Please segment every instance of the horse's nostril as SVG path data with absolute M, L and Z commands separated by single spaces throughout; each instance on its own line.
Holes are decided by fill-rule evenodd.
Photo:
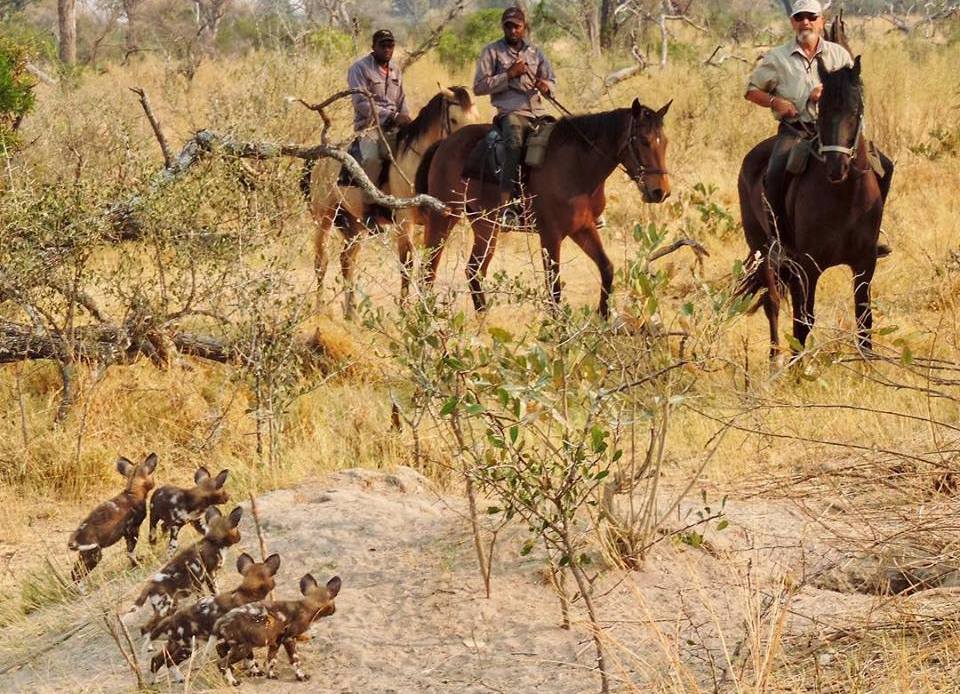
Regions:
M 664 191 L 659 188 L 653 188 L 649 193 L 651 200 L 655 202 L 661 202 L 664 198 Z

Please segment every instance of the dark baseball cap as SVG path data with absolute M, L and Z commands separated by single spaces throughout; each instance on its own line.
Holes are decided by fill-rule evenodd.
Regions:
M 510 7 L 505 9 L 501 17 L 501 25 L 509 23 L 526 24 L 526 21 L 524 13 L 520 7 Z
M 373 34 L 372 41 L 375 44 L 383 42 L 395 43 L 395 39 L 391 30 L 387 29 L 379 29 Z

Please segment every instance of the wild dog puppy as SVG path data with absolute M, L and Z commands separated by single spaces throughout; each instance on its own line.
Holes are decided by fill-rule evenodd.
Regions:
M 199 592 L 205 584 L 212 594 L 217 594 L 216 574 L 222 565 L 226 548 L 239 542 L 240 534 L 237 527 L 242 515 L 242 507 L 237 507 L 225 518 L 215 506 L 206 511 L 207 532 L 202 539 L 176 555 L 158 572 L 151 578 L 134 604 L 133 611 L 142 606 L 148 601 L 155 613 L 140 632 L 145 634 L 151 631 L 161 619 L 174 610 L 180 598 L 192 592 Z
M 195 487 L 191 488 L 182 488 L 171 485 L 164 485 L 155 491 L 150 501 L 149 528 L 149 540 L 152 545 L 157 541 L 157 526 L 159 522 L 161 531 L 168 535 L 168 556 L 172 556 L 178 547 L 178 535 L 184 524 L 191 523 L 202 536 L 206 529 L 201 522 L 204 513 L 208 507 L 229 502 L 229 495 L 223 487 L 229 473 L 228 469 L 222 471 L 213 478 L 205 467 L 200 467 L 194 474 Z
M 127 478 L 126 489 L 120 494 L 96 507 L 70 536 L 68 543 L 68 549 L 79 552 L 79 557 L 72 571 L 72 579 L 77 583 L 101 561 L 103 548 L 113 545 L 122 538 L 126 539 L 127 554 L 133 567 L 138 565 L 135 553 L 140 527 L 146 515 L 147 495 L 154 485 L 153 475 L 158 459 L 156 453 L 152 453 L 138 466 L 122 456 L 116 463 L 117 471 Z
M 150 639 L 155 640 L 166 634 L 167 640 L 162 652 L 153 658 L 150 667 L 152 673 L 157 673 L 163 665 L 167 666 L 176 681 L 182 681 L 183 677 L 177 666 L 191 655 L 196 640 L 209 637 L 217 620 L 234 608 L 266 598 L 275 586 L 274 577 L 280 566 L 279 554 L 272 554 L 262 563 L 257 563 L 248 554 L 242 553 L 237 561 L 237 570 L 243 577 L 241 584 L 234 590 L 214 596 L 205 596 L 191 606 L 182 608 L 161 620 L 150 633 Z
M 341 587 L 341 580 L 339 576 L 332 577 L 325 586 L 320 586 L 309 573 L 301 577 L 300 590 L 304 597 L 298 600 L 263 602 L 251 603 L 231 610 L 215 624 L 213 634 L 218 639 L 217 648 L 221 668 L 230 685 L 239 685 L 232 669 L 233 664 L 244 660 L 248 662 L 250 674 L 257 675 L 261 674 L 253 655 L 253 648 L 267 647 L 266 677 L 273 679 L 277 678 L 275 669 L 278 649 L 283 646 L 294 669 L 298 682 L 308 680 L 310 676 L 301 669 L 299 657 L 296 651 L 296 642 L 317 619 L 334 614 L 335 610 L 335 599 Z

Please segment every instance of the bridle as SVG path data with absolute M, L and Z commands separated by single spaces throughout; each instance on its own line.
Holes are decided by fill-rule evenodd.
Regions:
M 840 145 L 822 145 L 822 134 L 820 135 L 819 140 L 818 152 L 821 156 L 826 153 L 835 152 L 847 156 L 850 160 L 855 156 L 859 146 L 864 127 L 864 121 L 862 108 L 858 118 L 858 124 L 852 145 L 848 147 Z
M 636 172 L 632 173 L 625 163 L 619 165 L 638 186 L 642 185 L 644 178 L 648 175 L 668 175 L 669 171 L 666 169 L 647 167 L 643 162 L 638 151 L 637 138 L 634 128 L 634 123 L 635 117 L 631 110 L 630 119 L 628 125 L 629 138 L 623 142 L 617 151 L 618 160 L 624 149 L 628 150 L 636 165 Z

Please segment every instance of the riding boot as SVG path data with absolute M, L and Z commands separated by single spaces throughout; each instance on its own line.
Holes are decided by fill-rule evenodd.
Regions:
M 772 151 L 764 177 L 764 196 L 766 200 L 767 213 L 772 218 L 771 233 L 776 228 L 776 233 L 782 245 L 792 246 L 792 233 L 789 227 L 789 221 L 786 214 L 786 193 L 789 181 L 787 167 L 790 151 L 801 139 L 801 133 L 788 124 L 782 123 L 778 131 L 778 135 Z

